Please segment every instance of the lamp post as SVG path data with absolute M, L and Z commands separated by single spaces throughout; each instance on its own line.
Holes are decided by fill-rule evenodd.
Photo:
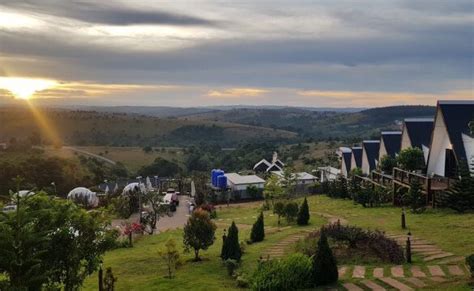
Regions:
M 411 242 L 410 238 L 411 236 L 411 232 L 408 232 L 408 234 L 406 244 L 406 257 L 407 263 L 412 263 L 411 248 Z
M 404 207 L 402 208 L 401 221 L 401 225 L 402 229 L 406 229 L 406 215 Z
M 103 285 L 103 272 L 102 265 L 103 263 L 101 259 L 99 266 L 98 277 L 98 289 L 99 291 L 103 291 L 104 290 Z
M 139 202 L 138 200 L 139 206 L 139 222 L 141 225 L 142 221 L 142 210 L 141 193 L 141 180 L 142 176 L 137 176 L 139 177 L 135 177 L 137 178 L 139 182 L 138 181 L 139 185 L 138 198 Z
M 57 196 L 57 190 L 55 182 L 51 182 L 52 187 L 53 185 L 54 191 L 54 195 Z

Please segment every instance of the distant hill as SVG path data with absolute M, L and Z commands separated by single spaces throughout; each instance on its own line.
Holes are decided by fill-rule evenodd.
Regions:
M 238 144 L 259 141 L 282 141 L 295 138 L 296 134 L 288 131 L 226 122 L 227 121 L 189 120 L 170 118 L 161 118 L 149 116 L 120 113 L 58 109 L 44 109 L 41 114 L 58 134 L 66 145 L 99 145 L 122 146 L 187 146 L 202 143 L 214 143 L 224 147 L 232 147 Z M 41 134 L 44 140 L 45 135 L 37 118 L 29 109 L 21 107 L 0 107 L 0 142 L 7 141 L 12 138 L 23 139 L 30 138 L 35 132 Z
M 322 140 L 330 138 L 366 138 L 376 134 L 381 130 L 386 129 L 397 129 L 401 120 L 411 117 L 420 117 L 433 116 L 435 111 L 435 107 L 425 106 L 394 106 L 369 109 L 357 112 L 316 111 L 290 107 L 286 108 L 270 109 L 246 108 L 231 109 L 226 111 L 206 112 L 183 117 L 185 120 L 194 120 L 225 121 L 235 123 L 267 127 L 286 130 L 298 133 L 300 137 Z

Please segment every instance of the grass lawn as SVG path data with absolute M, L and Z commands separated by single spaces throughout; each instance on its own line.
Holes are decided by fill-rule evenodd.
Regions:
M 118 277 L 115 290 L 167 290 L 172 288 L 179 290 L 237 290 L 236 280 L 228 276 L 219 256 L 222 244 L 223 229 L 231 224 L 232 219 L 239 225 L 239 240 L 245 240 L 249 238 L 251 225 L 260 211 L 261 202 L 237 205 L 218 207 L 218 217 L 215 221 L 218 226 L 215 243 L 206 251 L 201 252 L 202 262 L 192 262 L 193 253 L 181 254 L 185 262 L 178 270 L 174 279 L 166 279 L 166 266 L 164 261 L 159 258 L 157 251 L 164 243 L 168 237 L 174 237 L 181 248 L 182 242 L 182 230 L 174 230 L 152 236 L 143 236 L 136 241 L 133 248 L 112 250 L 106 254 L 104 260 L 104 267 L 112 267 L 114 275 Z M 392 233 L 407 233 L 400 228 L 400 209 L 394 207 L 364 208 L 349 201 L 332 199 L 325 196 L 312 196 L 308 198 L 311 214 L 310 226 L 300 227 L 293 225 L 287 228 L 284 219 L 281 231 L 276 231 L 277 219 L 270 211 L 264 212 L 266 228 L 272 229 L 263 242 L 247 245 L 239 271 L 245 275 L 251 274 L 256 267 L 259 257 L 269 248 L 290 235 L 309 229 L 316 229 L 328 221 L 318 214 L 325 213 L 348 219 L 349 223 L 365 228 L 386 230 Z M 417 215 L 407 212 L 407 222 L 411 232 L 416 236 L 432 241 L 445 250 L 463 256 L 474 252 L 474 214 L 460 215 L 447 210 L 436 209 Z M 468 290 L 465 279 L 457 281 L 448 275 L 449 282 L 436 285 L 437 290 Z M 97 290 L 97 275 L 95 274 L 86 279 L 83 290 Z M 368 263 L 367 278 L 372 278 L 371 269 L 376 266 L 384 268 L 386 276 L 390 273 L 390 264 L 372 264 Z M 414 263 L 426 269 L 426 264 L 420 258 L 415 256 Z M 343 280 L 359 282 L 346 276 Z M 409 265 L 404 265 L 405 272 L 409 272 Z M 288 253 L 294 251 L 290 245 Z

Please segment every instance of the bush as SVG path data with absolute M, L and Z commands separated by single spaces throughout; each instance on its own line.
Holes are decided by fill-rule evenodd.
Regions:
M 471 256 L 466 257 L 466 263 L 469 267 L 470 268 L 471 276 L 472 277 L 474 278 L 474 254 L 469 255 Z
M 414 182 L 410 183 L 410 188 L 406 194 L 402 197 L 404 204 L 410 207 L 413 213 L 419 213 L 423 212 L 426 208 L 426 197 L 421 191 L 421 185 L 416 181 L 412 181 Z
M 242 254 L 240 247 L 240 245 L 238 235 L 238 230 L 234 222 L 232 222 L 232 223 L 228 230 L 228 234 L 223 243 L 223 246 L 221 256 L 222 259 L 225 260 L 232 259 L 230 260 L 240 261 Z
M 286 204 L 285 207 L 284 215 L 288 223 L 293 222 L 296 218 L 298 214 L 298 204 L 294 202 L 290 202 Z
M 380 170 L 386 173 L 391 174 L 393 170 L 393 168 L 397 166 L 397 160 L 391 156 L 390 155 L 386 155 L 382 157 L 380 163 Z
M 205 211 L 198 209 L 193 212 L 193 213 L 184 227 L 183 232 L 183 243 L 186 250 L 194 249 L 195 261 L 200 261 L 199 254 L 200 249 L 207 250 L 214 242 L 215 238 L 214 234 L 217 227 L 211 220 L 208 213 Z
M 474 178 L 471 176 L 465 160 L 461 160 L 460 165 L 458 171 L 460 175 L 460 180 L 456 180 L 450 189 L 441 195 L 440 204 L 441 206 L 450 208 L 460 213 L 463 213 L 470 210 L 474 210 Z
M 277 201 L 274 205 L 273 210 L 274 214 L 277 214 L 278 218 L 278 225 L 280 225 L 280 218 L 285 215 L 285 204 L 281 201 Z
M 281 260 L 272 260 L 260 263 L 252 278 L 252 290 L 298 290 L 311 287 L 312 283 L 311 275 L 312 263 L 310 258 L 302 254 L 293 254 Z
M 363 230 L 362 228 L 351 226 L 342 225 L 339 223 L 335 223 L 323 227 L 322 229 L 328 237 L 337 241 L 346 242 L 350 248 L 365 247 L 371 249 L 382 261 L 399 264 L 403 263 L 405 260 L 403 249 L 398 245 L 396 241 L 385 236 L 382 232 L 378 231 Z
M 251 238 L 250 238 L 252 242 L 258 242 L 263 241 L 265 236 L 264 227 L 264 220 L 263 213 L 262 211 L 253 226 L 251 232 Z
M 300 208 L 298 213 L 297 224 L 300 225 L 308 225 L 309 219 L 310 219 L 309 208 L 308 203 L 306 198 L 305 198 Z
M 231 259 L 226 259 L 224 262 L 225 265 L 229 276 L 232 276 L 234 272 L 235 268 L 236 270 L 238 266 L 239 265 L 237 260 Z
M 336 260 L 329 246 L 325 232 L 321 230 L 321 235 L 318 244 L 317 252 L 313 258 L 312 270 L 312 274 L 314 281 L 314 286 L 319 286 L 337 282 L 338 278 L 338 270 Z
M 405 170 L 410 171 L 422 170 L 425 166 L 424 158 L 424 154 L 422 150 L 418 148 L 407 148 L 405 149 L 400 151 L 399 155 L 397 157 L 397 162 L 400 167 Z

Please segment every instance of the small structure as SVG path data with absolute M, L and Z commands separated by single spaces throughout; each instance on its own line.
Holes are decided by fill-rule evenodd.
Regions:
M 474 120 L 474 101 L 463 100 L 465 101 L 438 101 L 431 143 L 431 147 L 428 159 L 427 168 L 427 174 L 431 176 L 456 177 L 457 169 L 461 160 L 463 160 L 468 164 L 473 162 L 474 158 L 474 137 L 468 124 Z M 469 165 L 472 174 L 473 172 L 473 165 Z
M 284 164 L 280 159 L 279 161 L 277 151 L 273 153 L 272 161 L 270 162 L 265 159 L 260 160 L 259 162 L 254 165 L 253 170 L 257 173 L 261 173 L 275 171 L 282 171 L 284 166 Z
M 122 192 L 122 195 L 129 195 L 135 192 L 147 193 L 146 192 L 146 188 L 144 184 L 139 182 L 134 182 L 125 186 Z
M 362 148 L 362 170 L 363 174 L 368 175 L 370 175 L 371 171 L 375 170 L 377 166 L 379 157 L 380 141 L 378 140 L 365 140 L 367 141 L 363 141 Z
M 402 132 L 400 131 L 382 131 L 381 133 L 380 144 L 379 157 L 379 161 L 386 155 L 394 158 L 398 155 L 399 151 L 400 153 Z
M 97 207 L 99 203 L 99 200 L 96 193 L 84 187 L 78 187 L 73 189 L 68 193 L 67 198 L 68 199 L 74 202 L 74 203 L 81 204 L 87 207 Z
M 362 147 L 352 147 L 351 149 L 352 153 L 351 158 L 351 170 L 358 168 L 362 168 L 362 151 L 363 153 Z
M 253 186 L 259 189 L 263 189 L 265 184 L 265 180 L 255 175 L 241 175 L 237 173 L 228 173 L 224 174 L 227 179 L 227 184 L 233 196 L 238 196 L 241 198 L 253 198 L 247 193 L 247 189 L 249 186 Z
M 317 177 L 313 176 L 313 175 L 306 172 L 299 172 L 291 175 L 292 177 L 296 179 L 296 187 L 295 191 L 298 192 L 303 192 L 307 191 L 309 186 L 313 185 L 317 181 Z M 284 175 L 283 171 L 273 171 L 272 174 L 277 175 L 280 180 L 283 179 Z
M 434 118 L 408 118 L 404 120 L 403 124 L 401 142 L 401 150 L 412 147 L 416 147 L 423 150 L 425 158 L 425 163 L 427 161 L 430 148 L 431 138 L 432 133 L 433 129 Z
M 340 147 L 337 151 L 337 153 L 341 159 L 341 173 L 344 177 L 348 177 L 349 174 L 351 170 L 352 156 L 352 152 L 351 148 L 345 147 Z
M 320 177 L 320 182 L 324 182 L 333 181 L 337 179 L 338 175 L 340 175 L 341 171 L 342 170 L 329 166 L 325 166 L 327 167 L 318 167 L 318 169 Z

